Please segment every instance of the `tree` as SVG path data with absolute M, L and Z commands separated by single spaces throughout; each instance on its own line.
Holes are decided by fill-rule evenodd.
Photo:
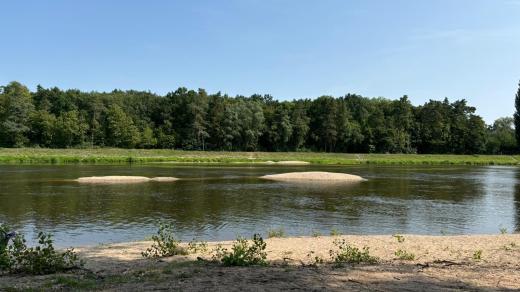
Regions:
M 510 117 L 504 117 L 496 120 L 488 129 L 487 149 L 485 150 L 489 153 L 496 154 L 511 154 L 515 152 L 517 145 L 515 134 L 514 123 L 514 119 Z
M 28 144 L 29 142 L 28 134 L 30 133 L 30 117 L 34 109 L 30 92 L 27 87 L 17 82 L 12 82 L 5 86 L 0 88 L 0 145 L 10 147 L 21 147 Z
M 46 110 L 39 110 L 32 113 L 30 120 L 30 126 L 31 130 L 29 136 L 32 144 L 44 147 L 52 147 L 53 145 L 55 124 L 57 118 Z
M 310 110 L 311 122 L 311 137 L 319 150 L 329 151 L 333 151 L 337 140 L 337 126 L 336 122 L 337 106 L 334 98 L 329 96 L 321 96 L 312 102 Z
M 132 119 L 126 115 L 126 113 L 122 110 L 120 106 L 113 104 L 109 109 L 107 116 L 107 140 L 110 146 L 120 147 L 127 148 L 131 148 L 135 146 L 140 140 L 139 132 Z
M 292 150 L 296 150 L 296 151 L 300 150 L 304 147 L 307 140 L 309 129 L 310 118 L 307 116 L 307 112 L 304 101 L 296 101 L 294 108 L 291 115 L 292 133 L 290 143 Z
M 514 118 L 515 134 L 516 140 L 518 145 L 520 146 L 520 81 L 519 83 L 519 87 L 516 94 L 515 99 L 515 109 Z
M 62 113 L 56 120 L 55 125 L 53 141 L 53 146 L 65 148 L 77 145 L 81 145 L 84 141 L 85 134 L 88 126 L 85 122 L 80 119 L 79 114 L 77 110 L 73 110 Z

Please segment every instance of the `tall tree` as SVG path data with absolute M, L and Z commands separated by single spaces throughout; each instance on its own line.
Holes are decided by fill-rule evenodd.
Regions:
M 519 83 L 519 87 L 516 94 L 515 101 L 515 111 L 514 116 L 515 134 L 516 140 L 518 145 L 520 146 L 520 81 Z
M 28 135 L 30 131 L 30 117 L 34 109 L 31 94 L 27 87 L 17 82 L 12 82 L 0 89 L 0 145 L 10 147 L 20 147 L 28 144 L 29 142 Z

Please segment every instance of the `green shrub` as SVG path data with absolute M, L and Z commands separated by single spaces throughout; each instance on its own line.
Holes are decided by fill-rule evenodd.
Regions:
M 141 253 L 143 257 L 148 258 L 152 258 L 167 257 L 177 255 L 184 255 L 188 254 L 187 250 L 179 246 L 180 241 L 175 239 L 174 233 L 174 229 L 172 224 L 165 223 L 161 223 L 157 232 L 157 234 L 152 236 L 153 243 L 152 246 L 145 251 Z
M 341 234 L 341 232 L 336 229 L 332 229 L 330 232 L 330 235 L 333 236 L 340 236 Z
M 400 249 L 396 251 L 395 254 L 396 257 L 401 260 L 410 260 L 410 261 L 415 259 L 415 254 L 407 252 L 407 251 Z
M 80 267 L 84 264 L 78 257 L 73 249 L 68 249 L 64 252 L 60 252 L 56 251 L 53 245 L 52 235 L 41 232 L 38 235 L 38 245 L 35 247 L 27 247 L 25 239 L 23 235 L 18 235 L 13 238 L 11 245 L 7 242 L 3 243 L 0 252 L 0 270 L 6 271 L 10 273 L 21 273 L 37 275 L 57 273 Z M 8 229 L 3 225 L 0 230 L 4 231 Z
M 339 265 L 346 263 L 352 263 L 356 264 L 363 263 L 376 263 L 378 259 L 370 255 L 368 247 L 363 247 L 361 251 L 359 248 L 350 246 L 345 240 L 346 239 L 340 240 L 334 240 L 334 244 L 339 250 L 330 250 L 329 253 L 333 262 Z
M 393 237 L 397 239 L 398 243 L 403 243 L 405 240 L 404 236 L 397 234 L 393 235 Z
M 198 242 L 194 240 L 193 240 L 188 243 L 188 251 L 192 253 L 196 253 L 200 252 L 204 253 L 207 251 L 208 247 L 208 246 L 207 242 L 202 241 Z
M 476 251 L 475 251 L 473 255 L 473 259 L 477 261 L 481 260 L 483 250 L 482 252 L 482 250 L 478 250 Z
M 507 228 L 503 228 L 503 227 L 499 229 L 501 234 L 507 234 L 508 232 Z
M 284 229 L 280 227 L 281 228 L 272 229 L 268 230 L 268 238 L 280 238 L 285 237 L 285 233 Z
M 263 239 L 259 234 L 255 234 L 252 239 L 251 245 L 246 239 L 242 238 L 238 238 L 234 243 L 231 252 L 225 249 L 220 246 L 217 246 L 215 258 L 220 260 L 224 266 L 240 266 L 263 265 L 267 265 L 267 253 L 265 252 L 266 244 Z

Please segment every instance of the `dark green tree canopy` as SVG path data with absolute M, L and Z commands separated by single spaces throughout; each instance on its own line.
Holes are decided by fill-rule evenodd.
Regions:
M 262 151 L 318 151 L 341 152 L 417 153 L 512 153 L 517 146 L 513 124 L 520 124 L 520 117 L 498 119 L 492 126 L 486 126 L 482 118 L 475 114 L 475 108 L 468 105 L 465 100 L 431 100 L 423 105 L 413 106 L 406 95 L 396 100 L 381 98 L 366 98 L 352 93 L 341 97 L 323 96 L 313 99 L 303 99 L 279 102 L 269 95 L 258 95 L 229 97 L 220 93 L 208 94 L 204 89 L 192 90 L 182 87 L 163 96 L 146 91 L 139 91 L 85 92 L 73 89 L 67 90 L 38 86 L 34 92 L 18 82 L 12 82 L 0 88 L 0 147 L 36 146 L 61 148 L 76 147 L 172 148 L 198 150 Z M 516 106 L 520 108 L 520 87 L 516 99 Z

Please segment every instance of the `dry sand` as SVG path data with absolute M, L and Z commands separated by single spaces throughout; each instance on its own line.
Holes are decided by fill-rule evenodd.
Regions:
M 335 182 L 359 182 L 365 180 L 361 177 L 356 175 L 347 174 L 343 173 L 339 173 L 323 172 L 316 171 L 312 172 L 296 172 L 277 174 L 269 175 L 265 175 L 260 178 L 264 179 L 284 181 L 306 181 Z
M 179 179 L 172 177 L 157 177 L 151 178 L 140 176 L 93 176 L 91 177 L 82 177 L 75 180 L 80 183 L 91 184 L 124 184 L 141 183 L 153 181 L 158 182 L 171 182 Z
M 430 236 L 404 235 L 404 242 L 400 243 L 392 235 L 285 238 L 266 239 L 269 267 L 225 267 L 205 261 L 197 261 L 197 257 L 211 260 L 211 251 L 187 256 L 176 256 L 156 261 L 143 259 L 140 253 L 150 246 L 151 242 L 136 242 L 80 248 L 79 253 L 85 260 L 89 276 L 97 279 L 96 289 L 116 291 L 169 290 L 192 291 L 268 291 L 291 290 L 314 291 L 458 291 L 462 290 L 511 291 L 520 289 L 520 234 L 508 235 Z M 371 254 L 379 258 L 379 263 L 368 265 L 364 264 L 336 267 L 330 263 L 329 249 L 337 249 L 333 243 L 334 239 L 344 239 L 353 246 L 359 247 L 368 246 Z M 9 283 L 10 287 L 24 288 L 45 285 L 54 276 L 22 277 L 4 276 L 0 281 L 0 291 L 3 284 Z M 400 249 L 415 254 L 415 260 L 407 261 L 396 259 L 395 252 Z M 325 264 L 314 265 L 315 257 L 324 258 Z M 86 277 L 86 272 L 79 273 L 67 277 Z M 475 259 L 474 253 L 481 250 L 481 259 Z M 60 289 L 68 286 L 54 284 L 54 288 Z M 209 243 L 210 251 L 219 243 Z M 228 248 L 232 242 L 220 242 Z
M 268 160 L 270 161 L 261 162 L 260 164 L 276 165 L 295 166 L 306 165 L 310 165 L 310 162 L 302 161 L 277 161 L 277 162 Z

